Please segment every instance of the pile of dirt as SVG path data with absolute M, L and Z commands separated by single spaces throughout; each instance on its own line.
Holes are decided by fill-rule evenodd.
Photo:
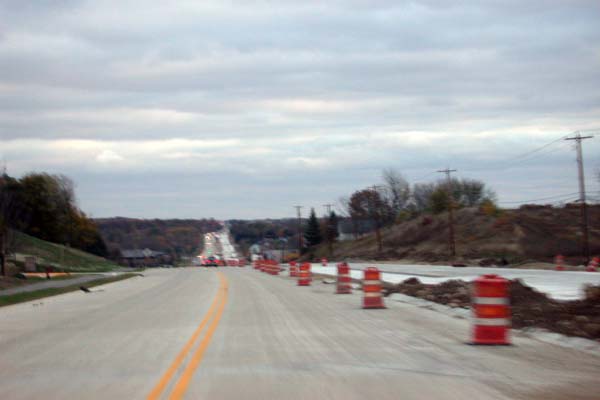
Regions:
M 455 235 L 457 256 L 453 261 L 460 262 L 470 265 L 493 266 L 518 265 L 524 262 L 537 261 L 552 263 L 557 254 L 563 255 L 567 265 L 578 265 L 586 262 L 581 256 L 579 213 L 579 206 L 569 204 L 562 207 L 525 205 L 518 209 L 504 210 L 492 213 L 480 208 L 465 208 L 455 211 Z M 378 244 L 373 233 L 355 240 L 341 241 L 335 244 L 333 257 L 329 255 L 327 246 L 323 245 L 314 257 L 327 256 L 338 259 L 383 260 L 395 260 L 408 259 L 430 263 L 448 264 L 449 260 L 448 235 L 448 218 L 446 212 L 435 215 L 421 215 L 382 229 L 382 251 L 378 251 Z M 600 229 L 591 223 L 589 234 L 590 250 L 592 254 L 600 254 Z M 589 205 L 588 210 L 590 221 L 600 221 L 600 205 Z
M 585 296 L 584 300 L 566 301 L 554 300 L 526 285 L 521 280 L 511 280 L 510 285 L 510 299 L 512 318 L 512 327 L 517 328 L 536 327 L 571 336 L 576 336 L 600 341 L 600 286 L 587 286 L 585 290 Z M 470 300 L 471 284 L 460 280 L 451 280 L 436 285 L 424 284 L 416 278 L 410 278 L 397 285 L 386 285 L 386 296 L 393 293 L 400 293 L 447 305 L 454 308 L 460 307 L 465 308 L 470 308 Z

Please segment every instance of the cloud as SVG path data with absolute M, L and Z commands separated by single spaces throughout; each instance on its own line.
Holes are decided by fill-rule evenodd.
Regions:
M 118 162 L 123 160 L 123 157 L 116 153 L 116 152 L 109 150 L 103 150 L 101 153 L 96 156 L 96 160 L 99 162 L 103 163 L 107 163 Z
M 254 192 L 269 193 L 261 205 L 258 194 L 252 209 L 225 207 L 227 190 L 218 197 L 202 200 L 201 212 L 222 217 L 267 214 L 281 202 L 296 201 L 297 193 L 317 192 L 327 201 L 377 180 L 380 169 L 393 164 L 415 178 L 450 164 L 497 183 L 502 196 L 512 197 L 508 181 L 521 188 L 541 177 L 544 164 L 555 173 L 554 188 L 570 184 L 570 177 L 554 169 L 557 155 L 570 168 L 569 147 L 535 161 L 541 169 L 529 168 L 514 176 L 504 170 L 488 175 L 476 171 L 575 130 L 600 127 L 600 27 L 600 4 L 594 0 L 507 2 L 384 1 L 178 2 L 176 6 L 162 2 L 113 1 L 99 2 L 64 0 L 27 5 L 18 1 L 1 2 L 0 13 L 5 16 L 0 34 L 0 148 L 15 173 L 38 169 L 69 173 L 85 183 L 83 205 L 106 216 L 118 212 L 118 201 L 108 197 L 101 203 L 94 200 L 100 191 L 110 190 L 110 182 L 145 182 L 147 176 L 161 177 L 155 184 L 171 185 L 169 193 L 195 193 L 193 187 L 203 176 L 213 188 L 220 187 L 219 175 L 228 187 L 243 187 L 249 200 Z M 162 206 L 150 196 L 143 215 L 152 216 Z M 596 145 L 588 142 L 585 147 L 595 151 Z M 136 194 L 149 193 L 140 186 Z M 291 194 L 279 195 L 281 187 Z M 186 188 L 171 186 L 180 181 Z M 296 187 L 282 184 L 294 180 Z

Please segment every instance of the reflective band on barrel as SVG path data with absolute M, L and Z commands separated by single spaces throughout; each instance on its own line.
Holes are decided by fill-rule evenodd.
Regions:
M 382 296 L 380 292 L 365 292 L 364 295 L 364 297 L 380 297 Z
M 379 280 L 364 280 L 363 283 L 364 286 L 369 285 L 380 285 L 381 283 L 381 281 Z
M 473 318 L 473 322 L 475 325 L 484 326 L 509 326 L 510 324 L 510 319 L 502 318 Z
M 508 305 L 509 303 L 508 298 L 490 297 L 476 297 L 472 299 L 472 303 L 482 305 Z

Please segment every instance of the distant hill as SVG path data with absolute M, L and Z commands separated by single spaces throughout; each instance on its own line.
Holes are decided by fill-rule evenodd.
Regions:
M 156 219 L 136 219 L 120 217 L 111 218 L 95 219 L 95 221 L 112 257 L 116 257 L 120 251 L 131 249 L 142 249 L 147 248 L 169 254 L 175 259 L 179 259 L 183 256 L 190 256 L 202 249 L 203 244 L 202 240 L 203 234 L 221 229 L 221 224 L 213 219 L 170 219 L 166 220 Z
M 458 258 L 499 263 L 503 259 L 511 263 L 515 263 L 527 260 L 551 261 L 555 255 L 562 254 L 571 262 L 582 262 L 581 257 L 580 208 L 576 203 L 560 207 L 531 205 L 512 210 L 502 210 L 492 215 L 477 208 L 462 208 L 455 213 L 455 228 L 456 246 Z M 448 217 L 446 212 L 436 215 L 422 215 L 410 220 L 382 229 L 383 247 L 382 253 L 378 255 L 375 235 L 371 234 L 359 239 L 335 243 L 333 259 L 364 259 L 397 260 L 401 259 L 432 262 L 448 262 Z M 590 247 L 592 255 L 600 255 L 600 205 L 589 205 Z M 322 246 L 315 251 L 314 257 L 328 256 L 326 246 Z

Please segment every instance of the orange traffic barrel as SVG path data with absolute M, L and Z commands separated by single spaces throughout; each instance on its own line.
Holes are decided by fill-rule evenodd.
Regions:
M 600 257 L 593 257 L 589 264 L 587 265 L 586 270 L 586 271 L 591 272 L 596 272 L 600 262 Z
M 511 321 L 510 320 L 509 291 L 509 281 L 497 275 L 489 274 L 477 278 L 473 283 L 472 302 L 473 328 L 472 332 L 473 344 L 496 345 L 509 345 L 510 341 L 509 334 Z
M 291 261 L 290 263 L 289 261 L 289 276 L 292 277 L 297 277 L 298 275 L 298 269 L 297 265 L 295 261 Z
M 561 255 L 557 255 L 555 258 L 555 266 L 556 264 L 555 270 L 559 271 L 563 271 L 565 270 L 564 263 L 564 257 Z
M 337 264 L 337 287 L 336 294 L 349 294 L 352 292 L 350 270 L 349 265 L 345 262 Z
M 378 309 L 385 308 L 382 295 L 382 283 L 380 277 L 380 271 L 375 267 L 368 267 L 364 270 L 363 289 L 363 309 Z
M 297 285 L 300 286 L 310 286 L 311 282 L 311 267 L 310 263 L 302 263 L 299 268 Z
M 271 269 L 270 273 L 273 275 L 279 275 L 280 269 L 279 263 L 277 261 L 273 260 L 271 260 Z

